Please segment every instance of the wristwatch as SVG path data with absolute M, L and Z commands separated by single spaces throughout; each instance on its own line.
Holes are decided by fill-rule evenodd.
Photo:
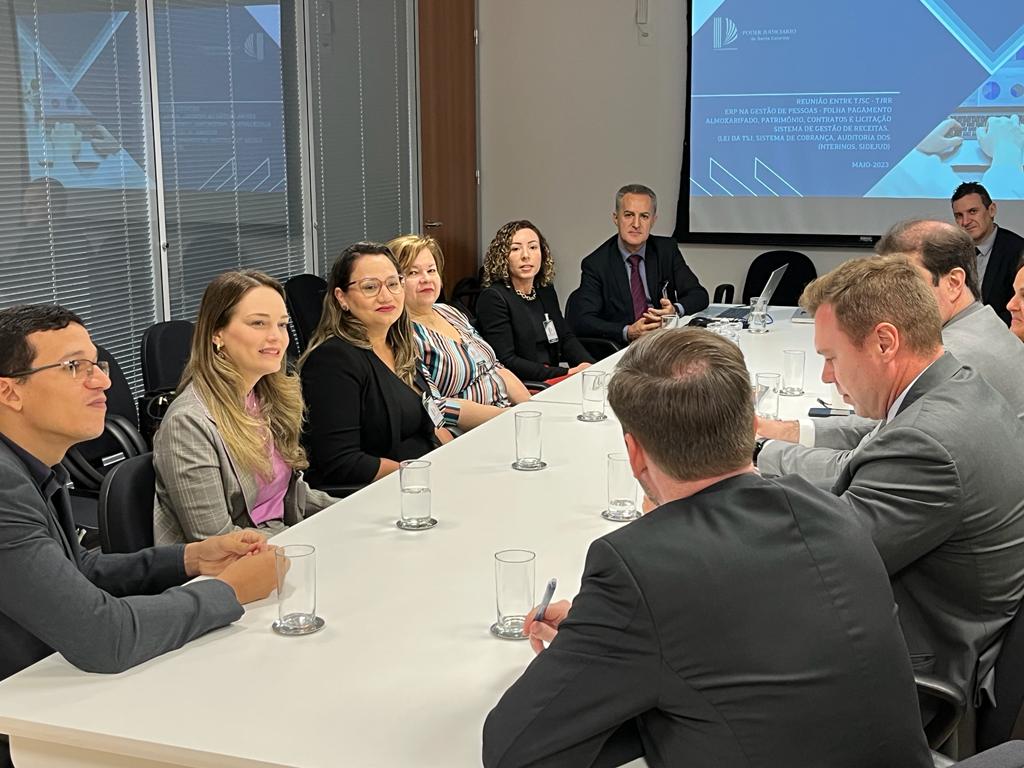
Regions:
M 758 457 L 765 444 L 769 441 L 769 438 L 763 437 L 758 437 L 756 440 L 752 456 L 752 460 L 755 467 L 757 466 Z

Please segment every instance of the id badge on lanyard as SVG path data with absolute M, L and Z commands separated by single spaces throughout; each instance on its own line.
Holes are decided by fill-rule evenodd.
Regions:
M 545 313 L 544 317 L 543 326 L 546 337 L 549 344 L 554 344 L 558 343 L 559 339 L 555 326 L 548 313 Z
M 423 393 L 422 398 L 422 404 L 428 415 L 435 427 L 442 427 L 444 419 L 441 411 L 427 393 Z

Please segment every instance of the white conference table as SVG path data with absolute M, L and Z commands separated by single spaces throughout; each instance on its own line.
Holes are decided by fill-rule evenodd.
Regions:
M 623 449 L 620 425 L 614 418 L 598 423 L 578 422 L 580 381 L 574 377 L 516 408 L 542 412 L 545 470 L 529 473 L 513 471 L 514 417 L 506 413 L 430 454 L 435 529 L 408 533 L 394 527 L 400 505 L 397 475 L 387 477 L 275 538 L 275 543 L 311 543 L 317 546 L 318 613 L 326 619 L 326 629 L 307 637 L 280 637 L 269 628 L 277 613 L 275 597 L 249 606 L 241 621 L 119 675 L 85 674 L 55 654 L 0 684 L 0 732 L 9 733 L 17 768 L 297 766 L 331 768 L 338 766 L 478 766 L 484 717 L 533 657 L 528 643 L 494 639 L 487 630 L 495 618 L 493 553 L 506 547 L 535 550 L 537 591 L 553 575 L 560 579 L 556 600 L 576 594 L 589 542 L 617 527 L 599 516 L 604 507 L 606 454 Z M 741 340 L 754 370 L 777 370 L 782 348 L 808 348 L 812 326 L 792 326 L 777 317 L 770 334 Z M 805 410 L 814 397 L 784 398 L 784 416 Z M 807 384 L 816 382 L 817 363 L 809 354 Z

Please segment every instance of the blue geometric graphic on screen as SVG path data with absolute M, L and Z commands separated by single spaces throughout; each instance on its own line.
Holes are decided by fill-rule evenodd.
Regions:
M 993 73 L 1015 56 L 1024 42 L 1024 3 L 1017 2 L 1009 3 L 968 4 L 965 0 L 919 0 L 953 36 L 989 73 Z M 996 22 L 1003 31 L 1007 28 L 1016 30 L 1008 37 L 995 31 L 991 25 Z M 954 4 L 972 20 L 967 22 L 950 4 Z
M 280 5 L 276 3 L 270 4 L 246 5 L 246 9 L 263 29 L 273 40 L 280 47 L 281 41 Z
M 776 196 L 788 196 L 791 192 L 797 196 L 802 197 L 804 196 L 778 173 L 756 156 L 754 159 L 754 178 L 761 184 Z M 782 189 L 783 185 L 786 189 Z
M 726 0 L 693 0 L 691 22 L 691 35 L 696 34 Z
M 145 173 L 114 133 L 118 128 L 119 116 L 95 112 L 75 91 L 82 86 L 82 93 L 93 97 L 100 109 L 111 108 L 109 96 L 96 97 L 95 84 L 83 85 L 101 56 L 116 57 L 116 49 L 112 44 L 128 13 L 90 13 L 42 15 L 31 19 L 18 19 L 16 23 L 21 64 L 30 172 L 32 179 L 47 176 L 58 180 L 66 187 L 105 187 L 110 185 L 140 188 L 146 186 Z M 62 52 L 59 58 L 45 43 L 52 36 Z
M 735 196 L 741 194 L 738 190 L 735 192 L 731 191 L 730 186 L 734 189 L 736 184 L 752 196 L 758 196 L 758 194 L 712 157 L 709 160 L 709 179 L 718 186 L 730 196 Z

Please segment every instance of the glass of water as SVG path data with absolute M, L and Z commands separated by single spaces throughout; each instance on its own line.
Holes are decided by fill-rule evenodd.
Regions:
M 516 460 L 512 465 L 513 469 L 524 471 L 536 471 L 544 468 L 548 465 L 542 460 L 541 416 L 540 411 L 517 411 L 515 415 L 515 426 Z
M 534 605 L 535 589 L 535 553 L 529 550 L 511 549 L 497 552 L 494 556 L 497 620 L 489 629 L 492 634 L 502 639 L 517 640 L 528 639 L 523 629 L 527 615 Z
M 783 350 L 783 370 L 781 394 L 789 396 L 798 396 L 804 394 L 805 354 L 804 350 L 790 350 Z
M 278 605 L 278 620 L 271 625 L 275 633 L 290 636 L 311 634 L 325 627 L 324 619 L 316 615 L 316 554 L 314 545 L 293 544 L 278 547 L 275 551 Z
M 437 520 L 431 516 L 431 498 L 430 475 L 431 462 L 424 460 L 407 460 L 400 463 L 399 474 L 401 493 L 401 518 L 396 522 L 396 526 L 404 530 L 423 530 L 431 528 L 437 524 Z
M 581 413 L 577 416 L 578 420 L 586 422 L 599 422 L 607 419 L 605 412 L 606 382 L 606 374 L 599 372 L 583 371 L 581 375 L 582 386 Z
M 779 407 L 780 373 L 757 373 L 755 388 L 755 410 L 758 417 L 764 419 L 778 419 L 779 413 Z
M 751 301 L 751 310 L 748 316 L 748 332 L 758 334 L 766 333 L 768 320 L 767 305 L 760 297 L 754 297 Z
M 610 453 L 607 457 L 607 490 L 608 494 L 607 507 L 602 513 L 602 517 L 613 522 L 628 522 L 641 517 L 641 512 L 636 503 L 637 491 L 637 483 L 633 475 L 627 453 Z

